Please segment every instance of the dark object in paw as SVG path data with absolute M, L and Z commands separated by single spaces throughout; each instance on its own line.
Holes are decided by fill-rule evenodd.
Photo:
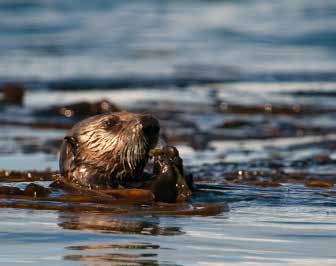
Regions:
M 183 166 L 183 162 L 179 155 L 178 151 L 175 147 L 171 146 L 166 146 L 161 149 L 156 149 L 152 150 L 151 154 L 154 158 L 153 177 L 154 179 L 151 184 L 150 187 L 155 196 L 156 201 L 167 202 L 184 201 L 192 194 L 190 188 L 186 182 L 184 175 Z M 189 183 L 192 184 L 191 180 Z

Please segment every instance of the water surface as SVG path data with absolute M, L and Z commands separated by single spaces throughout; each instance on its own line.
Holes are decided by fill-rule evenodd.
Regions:
M 0 209 L 0 265 L 279 265 L 335 265 L 336 225 L 335 192 L 336 154 L 336 59 L 335 48 L 336 2 L 331 0 L 315 1 L 302 0 L 190 1 L 64 1 L 5 0 L 0 2 L 0 81 L 22 81 L 27 88 L 24 108 L 0 106 L 0 121 L 32 122 L 49 121 L 66 121 L 64 117 L 35 116 L 33 110 L 80 101 L 95 101 L 104 98 L 127 110 L 153 112 L 160 119 L 162 130 L 170 142 L 178 147 L 187 169 L 194 174 L 198 189 L 191 199 L 193 203 L 201 202 L 229 204 L 231 210 L 215 216 L 199 217 L 116 216 L 104 213 L 82 213 L 13 209 Z M 42 129 L 0 124 L 0 168 L 12 170 L 47 169 L 57 170 L 59 144 L 66 131 L 61 129 Z M 305 184 L 314 179 L 325 181 L 330 187 L 310 187 Z

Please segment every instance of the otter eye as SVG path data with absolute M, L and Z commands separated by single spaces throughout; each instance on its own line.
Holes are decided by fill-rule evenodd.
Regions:
M 118 123 L 118 119 L 114 118 L 111 118 L 111 119 L 104 121 L 103 124 L 104 128 L 109 129 L 116 125 Z

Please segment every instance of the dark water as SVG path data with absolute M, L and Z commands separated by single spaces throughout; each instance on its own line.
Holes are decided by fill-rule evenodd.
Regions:
M 332 0 L 315 1 L 301 0 L 270 1 L 266 0 L 256 1 L 249 0 L 243 1 L 114 1 L 104 0 L 87 2 L 59 0 L 55 1 L 3 0 L 0 4 L 0 75 L 3 79 L 18 78 L 30 81 L 48 81 L 58 88 L 58 82 L 63 81 L 93 85 L 119 86 L 135 86 L 142 83 L 146 85 L 165 85 L 195 82 L 237 80 L 335 80 L 335 49 L 336 42 L 335 25 L 336 3 Z
M 194 174 L 198 189 L 191 202 L 229 203 L 230 211 L 216 216 L 196 217 L 115 216 L 102 213 L 80 213 L 11 209 L 0 209 L 0 265 L 289 265 L 335 265 L 336 225 L 336 193 L 334 184 L 336 180 L 336 36 L 336 2 L 331 0 L 317 1 L 292 0 L 274 1 L 61 1 L 2 0 L 0 4 L 0 80 L 20 80 L 30 89 L 26 94 L 24 107 L 0 107 L 1 121 L 64 121 L 64 117 L 34 116 L 34 110 L 58 104 L 105 98 L 128 110 L 154 112 L 160 120 L 162 128 L 170 143 L 177 145 L 188 171 Z M 61 129 L 41 129 L 0 124 L 0 168 L 15 170 L 58 168 L 58 148 L 65 131 Z M 308 180 L 321 180 L 332 186 L 326 188 L 306 186 Z M 24 183 L 14 184 L 23 187 Z

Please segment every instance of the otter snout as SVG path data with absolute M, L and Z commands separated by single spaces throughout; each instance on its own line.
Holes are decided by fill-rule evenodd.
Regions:
M 145 136 L 148 137 L 158 137 L 160 129 L 159 121 L 153 116 L 149 114 L 143 114 L 145 115 L 141 115 L 140 120 L 141 126 L 142 124 L 142 131 L 143 131 Z

